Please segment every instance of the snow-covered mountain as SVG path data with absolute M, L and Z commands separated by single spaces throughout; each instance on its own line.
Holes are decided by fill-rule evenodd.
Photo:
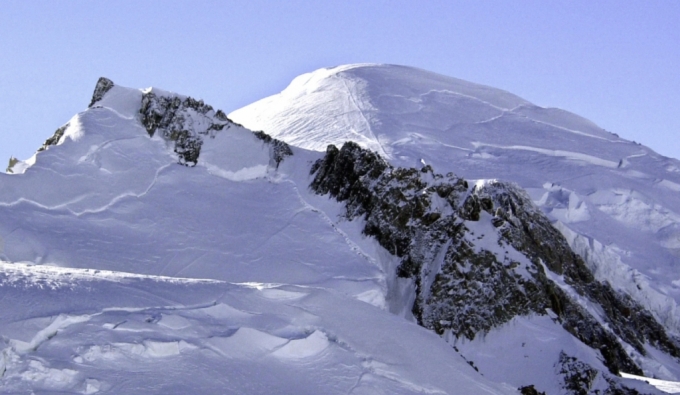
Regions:
M 408 67 L 384 65 L 348 65 L 309 73 L 298 77 L 282 92 L 229 114 L 230 118 L 254 130 L 262 130 L 290 144 L 323 152 L 328 144 L 342 145 L 348 139 L 385 157 L 395 166 L 419 167 L 427 163 L 440 173 L 452 172 L 468 179 L 496 179 L 516 182 L 525 189 L 567 238 L 572 248 L 584 258 L 599 279 L 608 281 L 615 287 L 623 290 L 648 308 L 674 333 L 680 333 L 680 161 L 660 155 L 641 145 L 621 138 L 576 115 L 558 109 L 538 107 L 508 92 Z
M 1 393 L 311 394 L 514 393 L 514 388 L 485 379 L 433 333 L 386 311 L 387 275 L 376 258 L 380 253 L 376 244 L 362 238 L 357 223 L 336 224 L 339 205 L 309 190 L 309 163 L 322 155 L 291 147 L 238 126 L 202 102 L 160 90 L 126 89 L 101 79 L 90 108 L 74 117 L 29 161 L 13 163 L 12 174 L 0 174 L 0 234 L 2 245 L 0 279 Z M 201 156 L 194 163 L 190 150 L 199 147 Z M 293 155 L 278 163 L 282 151 Z
M 282 93 L 227 116 L 201 101 L 158 89 L 127 89 L 100 78 L 89 108 L 58 129 L 30 160 L 11 160 L 8 174 L 0 174 L 0 393 L 410 394 L 659 393 L 645 382 L 620 377 L 630 373 L 678 382 L 680 369 L 675 300 L 672 279 L 643 278 L 642 243 L 654 241 L 646 256 L 672 257 L 674 227 L 627 229 L 630 214 L 645 221 L 673 221 L 673 195 L 634 189 L 640 183 L 656 191 L 678 185 L 676 162 L 616 137 L 573 115 L 539 108 L 507 93 L 405 67 L 364 65 L 322 70 L 298 78 Z M 635 147 L 647 156 L 624 158 L 609 168 L 610 145 L 624 153 Z M 580 183 L 548 177 L 573 175 L 595 189 L 586 195 Z M 614 190 L 630 186 L 630 193 L 617 201 Z M 660 388 L 679 388 L 658 379 L 652 383 Z M 669 176 L 648 181 L 649 173 Z M 658 268 L 668 277 L 672 268 Z

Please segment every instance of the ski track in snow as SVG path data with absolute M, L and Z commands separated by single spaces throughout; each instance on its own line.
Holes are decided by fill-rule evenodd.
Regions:
M 489 147 L 510 150 L 522 150 L 540 153 L 548 156 L 561 157 L 571 160 L 585 162 L 588 164 L 610 168 L 618 168 L 620 163 L 603 159 L 593 156 L 581 153 L 561 150 L 553 150 L 519 145 L 505 146 L 479 142 L 471 142 L 475 148 L 484 147 Z
M 89 151 L 85 155 L 78 159 L 77 163 L 82 163 L 91 160 L 99 166 L 99 163 L 96 163 L 97 159 L 90 159 L 94 156 L 107 147 L 113 143 L 122 141 L 137 140 L 146 139 L 146 136 L 137 136 L 135 137 L 128 137 L 112 139 L 108 140 L 101 144 L 96 146 L 91 147 Z M 116 125 L 112 125 L 112 127 Z
M 352 104 L 361 117 L 365 125 L 366 129 L 370 134 L 374 141 L 380 149 L 380 155 L 387 157 L 391 157 L 390 156 L 374 133 L 370 123 L 361 109 L 358 105 L 354 96 L 352 92 L 347 85 L 346 78 L 340 78 L 336 75 L 335 77 L 340 79 L 345 89 Z M 361 136 L 362 138 L 365 136 Z
M 509 113 L 529 120 L 533 122 L 559 129 L 571 133 L 587 137 L 603 140 L 609 142 L 619 142 L 617 141 L 571 129 L 551 123 L 539 120 L 523 114 L 519 114 L 514 111 L 527 105 L 521 104 L 511 109 L 500 107 L 476 97 L 449 90 L 441 89 L 435 89 L 419 95 L 422 102 L 422 97 L 435 93 L 444 93 L 467 98 L 478 102 L 503 112 L 501 114 L 486 120 L 477 122 L 478 124 L 491 122 Z M 396 95 L 405 99 L 410 100 L 408 97 Z
M 488 102 L 476 97 L 453 91 L 444 89 L 433 89 L 426 92 L 418 95 L 420 96 L 422 102 L 422 97 L 427 96 L 433 93 L 444 93 L 448 94 L 467 98 L 478 102 L 486 105 L 503 112 L 507 112 L 512 111 L 522 106 L 522 104 L 512 109 L 505 108 L 494 105 Z M 400 96 L 406 99 L 409 97 Z
M 538 120 L 525 115 L 519 114 L 514 114 L 523 117 L 531 121 L 536 123 L 546 125 L 558 129 L 571 133 L 591 138 L 598 139 L 608 142 L 613 143 L 619 143 L 624 142 L 619 140 L 612 140 L 602 137 L 567 128 L 554 124 L 543 121 Z
M 101 244 L 85 242 L 83 249 L 129 242 L 141 256 L 130 258 L 125 270 L 150 270 L 150 274 L 0 262 L 0 304 L 9 318 L 0 321 L 0 392 L 17 393 L 212 393 L 445 394 L 468 393 L 513 394 L 517 390 L 511 374 L 490 381 L 467 365 L 473 361 L 454 351 L 438 336 L 386 311 L 376 294 L 386 297 L 392 270 L 373 241 L 359 239 L 358 224 L 340 223 L 331 218 L 336 207 L 304 194 L 289 174 L 260 174 L 269 154 L 260 143 L 220 156 L 214 139 L 201 151 L 208 176 L 194 179 L 188 201 L 203 189 L 216 195 L 201 201 L 208 206 L 220 201 L 221 213 L 203 223 L 194 207 L 177 205 L 182 221 L 167 229 L 151 229 L 160 240 L 206 228 L 206 243 L 200 238 L 189 239 L 198 246 L 169 248 L 166 255 L 153 248 L 141 248 L 148 240 L 125 240 L 125 235 L 147 236 L 143 233 L 110 233 L 103 227 L 91 236 Z M 78 154 L 73 165 L 93 165 L 108 175 L 120 170 L 115 159 L 125 158 L 124 167 L 138 159 L 115 147 L 117 142 L 149 139 L 145 130 L 137 121 L 139 108 L 121 101 L 128 97 L 141 100 L 141 92 L 115 86 L 104 103 L 113 107 L 94 107 L 78 115 L 72 130 L 52 150 L 71 149 Z M 617 214 L 623 223 L 649 212 L 657 216 L 651 230 L 671 217 L 644 196 L 607 189 L 605 194 L 584 196 L 581 191 L 558 186 L 541 192 L 554 200 L 549 208 L 575 228 L 588 221 L 597 210 Z M 124 201 L 159 195 L 151 193 L 176 159 L 159 149 L 148 155 L 158 166 L 150 169 L 145 179 L 110 192 L 99 202 L 95 193 L 80 194 L 64 203 L 46 206 L 26 195 L 0 206 L 12 210 L 23 204 L 47 211 L 28 218 L 33 221 L 66 212 L 86 222 L 89 214 L 108 212 Z M 438 132 L 406 133 L 407 137 L 384 146 L 375 134 L 391 139 L 361 109 L 359 104 L 372 105 L 370 94 L 360 96 L 361 85 L 337 73 L 352 66 L 328 72 L 344 100 L 336 110 L 360 113 L 345 120 L 358 123 L 347 128 L 349 137 L 360 136 L 363 143 L 374 142 L 385 157 L 392 146 L 404 145 L 415 152 L 427 145 L 435 155 L 440 147 L 473 152 L 467 148 L 442 142 Z M 599 175 L 600 170 L 631 166 L 625 176 L 652 179 L 654 185 L 673 191 L 680 191 L 680 183 L 641 173 L 639 163 L 656 160 L 645 153 L 625 155 L 620 163 L 583 152 L 516 145 L 460 141 L 477 149 L 487 147 L 511 151 L 530 151 L 592 167 L 592 172 L 562 178 L 562 182 Z M 489 123 L 509 114 L 576 135 L 609 142 L 625 143 L 526 116 L 517 111 L 528 105 L 501 95 L 495 105 L 481 98 L 446 89 L 432 89 L 415 97 L 395 96 L 422 103 L 426 96 L 438 93 L 461 96 L 500 111 L 499 115 L 475 123 Z M 229 233 L 218 221 L 230 221 L 252 232 L 251 224 L 270 204 L 281 204 L 286 217 L 266 222 L 272 231 L 254 243 L 238 231 L 221 238 L 209 233 L 214 228 Z M 296 259 L 281 253 L 290 246 L 292 235 L 306 235 L 320 231 L 319 243 L 331 239 L 337 251 L 308 252 L 303 244 L 294 244 Z M 523 335 L 538 338 L 538 348 L 566 334 L 544 321 L 526 324 Z M 248 205 L 251 194 L 282 192 L 274 188 L 242 188 L 260 182 L 289 184 L 293 191 L 287 199 L 273 198 L 260 205 Z M 577 295 L 560 277 L 552 279 L 604 324 L 597 307 Z M 465 355 L 480 358 L 494 350 L 485 349 L 483 340 L 468 344 Z M 62 175 L 40 162 L 33 170 L 67 177 L 95 177 L 97 172 Z M 518 347 L 507 355 L 498 355 L 487 374 L 491 377 L 504 358 L 522 357 Z M 551 370 L 554 362 L 539 354 L 544 350 L 534 347 L 536 361 Z M 140 132 L 138 136 L 110 138 L 120 127 Z M 559 346 L 576 353 L 584 350 L 564 336 Z M 517 330 L 509 324 L 488 335 L 490 339 Z M 287 281 L 290 272 L 307 274 L 315 279 Z M 92 132 L 98 145 L 78 147 Z M 335 258 L 345 273 L 321 261 Z M 679 388 L 667 382 L 652 383 L 660 388 Z M 106 267 L 122 267 L 107 255 Z M 228 281 L 232 272 L 238 271 L 243 280 Z M 233 190 L 240 198 L 220 200 Z M 560 166 L 558 160 L 541 159 L 550 166 Z M 440 257 L 436 258 L 430 274 L 436 275 Z M 292 136 L 304 140 L 305 132 L 298 130 Z M 307 222 L 306 211 L 321 222 Z M 642 362 L 663 366 L 652 357 Z M 670 376 L 680 373 L 672 368 L 663 372 Z M 273 219 L 279 214 L 276 209 L 266 212 Z M 494 101 L 487 89 L 480 96 Z M 168 175 L 181 177 L 188 172 L 178 171 Z M 137 265 L 157 262 L 153 269 Z M 125 218 L 133 229 L 136 218 Z M 565 125 L 582 125 L 567 118 Z M 56 157 L 62 167 L 65 157 Z M 6 235 L 22 230 L 20 225 Z M 174 276 L 161 275 L 175 270 Z
M 84 214 L 94 214 L 102 212 L 108 210 L 119 202 L 125 199 L 129 198 L 133 198 L 138 199 L 143 197 L 149 193 L 149 192 L 155 185 L 161 172 L 170 167 L 175 165 L 174 163 L 170 163 L 163 166 L 156 170 L 154 177 L 144 191 L 138 194 L 130 192 L 119 195 L 115 197 L 107 204 L 98 208 L 92 209 L 87 209 L 80 212 L 71 212 L 78 217 Z
M 106 211 L 121 201 L 128 198 L 134 198 L 138 199 L 144 197 L 155 185 L 161 172 L 174 164 L 170 163 L 163 166 L 156 170 L 154 177 L 144 191 L 140 193 L 128 192 L 115 196 L 105 205 L 92 209 L 88 209 L 78 212 L 68 208 L 72 205 L 86 200 L 90 197 L 86 195 L 82 195 L 70 201 L 52 206 L 47 206 L 33 200 L 27 199 L 22 197 L 12 202 L 0 202 L 0 207 L 14 207 L 24 203 L 46 210 L 53 211 L 59 211 L 63 210 L 77 217 L 87 214 L 94 214 Z
M 332 228 L 334 232 L 341 236 L 350 249 L 363 258 L 370 264 L 380 270 L 384 274 L 383 268 L 374 258 L 367 254 L 355 243 L 351 240 L 345 232 L 338 228 L 331 218 L 323 211 L 313 206 L 304 199 L 297 186 L 296 183 L 290 180 L 284 180 L 284 182 L 290 183 L 305 210 L 308 210 L 315 213 L 326 223 Z
M 673 215 L 680 210 L 675 194 L 680 190 L 677 161 L 659 156 L 649 149 L 606 132 L 587 120 L 565 111 L 541 108 L 503 91 L 441 76 L 421 70 L 389 65 L 357 65 L 311 73 L 307 81 L 298 80 L 283 91 L 287 94 L 270 97 L 229 114 L 244 126 L 264 129 L 281 139 L 316 149 L 343 141 L 342 134 L 320 133 L 325 123 L 333 126 L 333 131 L 345 130 L 346 140 L 353 140 L 352 130 L 369 128 L 377 144 L 376 133 L 391 143 L 380 147 L 399 151 L 392 160 L 394 165 L 410 167 L 424 161 L 444 175 L 448 170 L 471 180 L 496 178 L 512 181 L 534 190 L 532 197 L 553 220 L 562 223 L 560 230 L 593 270 L 599 281 L 610 281 L 615 289 L 626 292 L 649 309 L 673 332 L 678 333 L 680 310 L 675 302 L 680 299 L 676 269 L 680 232 Z M 334 110 L 348 91 L 350 101 L 358 97 L 372 104 L 377 116 L 358 119 L 324 118 L 326 104 L 330 114 Z M 465 113 L 464 100 L 438 100 L 436 93 L 456 96 L 470 100 L 472 120 L 447 130 L 454 120 L 449 114 Z M 422 109 L 432 100 L 442 114 L 435 114 Z M 630 285 L 631 272 L 647 279 Z M 305 90 L 315 93 L 309 100 L 318 100 L 313 107 L 305 99 Z M 600 320 L 598 309 L 580 300 Z M 372 142 L 362 140 L 358 144 L 371 149 Z M 504 128 L 500 130 L 494 125 L 482 125 L 494 122 Z M 567 229 L 581 238 L 567 236 Z M 286 100 L 287 95 L 295 97 L 295 101 Z M 308 136 L 301 143 L 300 136 Z

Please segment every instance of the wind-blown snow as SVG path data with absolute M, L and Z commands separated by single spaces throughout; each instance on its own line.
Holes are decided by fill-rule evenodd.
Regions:
M 450 171 L 469 179 L 499 179 L 513 181 L 525 188 L 568 238 L 575 250 L 584 257 L 599 279 L 609 281 L 616 288 L 624 290 L 649 309 L 673 332 L 680 333 L 680 201 L 680 161 L 659 155 L 648 148 L 603 130 L 587 120 L 563 110 L 539 107 L 507 92 L 408 67 L 384 65 L 350 65 L 317 71 L 298 77 L 283 91 L 231 113 L 229 117 L 249 128 L 262 130 L 293 145 L 321 151 L 329 144 L 339 145 L 348 140 L 377 151 L 395 165 L 418 168 L 427 163 L 440 173 Z
M 244 128 L 233 126 L 204 141 L 197 167 L 179 166 L 170 142 L 156 136 L 151 138 L 138 119 L 142 91 L 113 86 L 102 99 L 70 121 L 61 138 L 16 173 L 0 175 L 0 393 L 225 394 L 473 394 L 513 394 L 516 388 L 486 379 L 466 363 L 434 333 L 389 312 L 408 303 L 386 289 L 393 280 L 386 272 L 382 249 L 361 235 L 361 225 L 339 220 L 340 204 L 308 191 L 309 163 L 321 155 L 298 148 L 276 168 L 271 165 L 268 144 Z
M 39 266 L 21 266 L 22 271 L 0 278 L 0 306 L 5 313 L 0 328 L 3 334 L 1 364 L 3 392 L 58 391 L 69 393 L 103 393 L 130 394 L 143 392 L 184 393 L 191 391 L 209 394 L 326 393 L 330 394 L 419 393 L 514 393 L 511 389 L 493 384 L 475 372 L 435 335 L 394 315 L 352 298 L 321 284 L 314 287 L 282 285 L 263 288 L 216 281 L 198 281 L 107 272 L 53 270 L 49 279 L 52 283 L 69 284 L 68 288 L 28 286 L 43 281 L 47 270 Z
M 353 140 L 404 166 L 431 164 L 440 172 L 451 170 L 484 183 L 487 178 L 512 179 L 525 185 L 578 252 L 585 256 L 598 274 L 635 296 L 676 329 L 678 277 L 659 279 L 672 273 L 673 259 L 665 266 L 640 264 L 648 258 L 665 259 L 680 247 L 673 194 L 680 188 L 680 164 L 603 131 L 586 120 L 563 111 L 536 107 L 512 94 L 414 69 L 393 66 L 351 65 L 302 75 L 284 92 L 231 115 L 235 120 L 294 144 L 293 155 L 274 165 L 268 143 L 237 124 L 205 136 L 195 168 L 178 165 L 174 142 L 156 134 L 151 138 L 139 118 L 143 91 L 114 86 L 89 108 L 70 120 L 57 144 L 14 166 L 14 174 L 0 174 L 0 392 L 9 393 L 393 394 L 515 394 L 519 386 L 534 384 L 539 391 L 557 392 L 555 362 L 562 350 L 606 371 L 596 353 L 576 340 L 548 316 L 519 318 L 469 342 L 443 338 L 415 324 L 411 310 L 416 284 L 394 276 L 398 260 L 361 233 L 362 223 L 343 219 L 341 204 L 309 191 L 309 168 L 329 143 Z M 648 356 L 634 355 L 646 373 L 671 381 L 680 378 L 678 362 L 649 346 Z M 488 221 L 468 224 L 476 232 L 475 247 L 500 253 Z M 186 124 L 205 132 L 210 126 L 204 115 L 188 110 Z M 654 390 L 641 381 L 627 380 L 624 384 L 650 394 Z M 184 97 L 153 88 L 155 95 Z M 660 249 L 641 250 L 646 241 Z M 604 375 L 596 383 L 604 388 Z

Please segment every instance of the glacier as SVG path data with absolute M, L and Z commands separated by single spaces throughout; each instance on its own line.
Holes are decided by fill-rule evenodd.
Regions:
M 295 159 L 272 164 L 270 145 L 250 131 L 228 120 L 229 130 L 206 138 L 196 167 L 178 165 L 175 142 L 157 133 L 151 138 L 140 119 L 143 96 L 149 92 L 183 101 L 187 98 L 166 91 L 129 89 L 114 85 L 94 100 L 91 107 L 73 117 L 54 140 L 11 174 L 0 174 L 0 235 L 1 239 L 0 302 L 3 314 L 0 320 L 0 393 L 97 393 L 310 394 L 515 393 L 513 388 L 481 377 L 450 348 L 441 346 L 439 336 L 386 311 L 386 274 L 375 258 L 376 247 L 362 238 L 358 226 L 336 223 L 339 206 L 309 191 L 307 163 L 320 157 L 317 153 L 291 147 Z M 214 120 L 215 111 L 202 115 L 187 109 L 186 120 L 198 126 Z
M 651 310 L 675 334 L 680 333 L 680 198 L 680 160 L 665 157 L 638 143 L 628 141 L 602 129 L 588 120 L 560 109 L 542 108 L 505 91 L 405 66 L 356 64 L 318 70 L 298 77 L 280 93 L 263 99 L 229 114 L 230 118 L 252 129 L 262 129 L 274 137 L 300 147 L 323 152 L 329 143 L 339 146 L 346 141 L 353 141 L 384 156 L 395 166 L 416 167 L 428 164 L 443 173 L 451 171 L 470 180 L 497 179 L 516 182 L 525 189 L 568 239 L 573 249 L 584 258 L 598 278 L 627 293 Z
M 677 228 L 677 192 L 680 188 L 679 162 L 601 130 L 586 120 L 560 110 L 539 108 L 509 93 L 407 67 L 379 65 L 348 65 L 302 75 L 281 93 L 228 115 L 192 98 L 155 88 L 130 90 L 101 78 L 89 107 L 62 126 L 30 160 L 12 162 L 7 174 L 0 174 L 0 350 L 0 393 L 70 393 L 371 394 L 507 394 L 524 393 L 660 393 L 640 376 L 612 373 L 600 354 L 564 329 L 553 311 L 521 315 L 470 338 L 436 333 L 419 325 L 411 309 L 416 299 L 414 279 L 398 276 L 400 258 L 364 232 L 365 221 L 347 216 L 345 204 L 310 188 L 313 164 L 327 159 L 327 147 L 352 141 L 379 154 L 392 166 L 421 169 L 425 165 L 472 180 L 463 193 L 466 198 L 495 184 L 490 179 L 514 181 L 524 189 L 595 275 L 651 311 L 672 337 L 678 332 Z M 642 353 L 621 341 L 624 350 L 658 388 L 679 392 L 679 360 L 647 343 Z M 475 248 L 524 259 L 521 251 L 499 247 L 493 216 L 484 211 L 464 223 L 476 236 L 464 236 Z M 573 293 L 574 299 L 607 329 L 600 307 Z M 564 277 L 545 269 L 550 281 L 568 290 Z M 452 214 L 445 200 L 432 196 L 440 213 Z M 588 388 L 571 388 L 569 383 L 584 383 L 577 375 L 588 376 Z

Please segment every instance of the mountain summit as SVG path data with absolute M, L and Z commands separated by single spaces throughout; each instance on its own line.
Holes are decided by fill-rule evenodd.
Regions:
M 283 93 L 228 115 L 203 101 L 155 88 L 130 90 L 102 77 L 98 82 L 89 107 L 57 130 L 29 161 L 12 160 L 7 174 L 0 174 L 0 381 L 3 391 L 60 393 L 351 394 L 658 394 L 657 389 L 628 375 L 654 377 L 656 387 L 673 386 L 680 376 L 680 343 L 677 337 L 672 279 L 643 277 L 638 248 L 652 240 L 651 254 L 659 258 L 673 257 L 674 217 L 662 188 L 673 188 L 675 162 L 604 131 L 563 111 L 542 109 L 508 93 L 415 69 L 397 66 L 359 65 L 320 70 L 298 78 Z M 635 150 L 646 152 L 609 165 L 609 157 Z M 661 228 L 636 228 L 634 220 L 653 221 Z M 671 268 L 648 265 L 668 277 Z M 657 194 L 633 188 L 649 184 Z M 638 202 L 653 204 L 651 212 Z M 649 180 L 654 174 L 671 176 Z
M 680 161 L 659 155 L 645 146 L 623 139 L 574 114 L 558 109 L 539 107 L 505 91 L 405 66 L 358 64 L 319 70 L 297 77 L 284 91 L 228 114 L 231 118 L 249 128 L 266 130 L 270 135 L 294 145 L 323 152 L 328 144 L 340 145 L 346 141 L 354 141 L 362 147 L 377 152 L 395 166 L 416 167 L 429 164 L 441 173 L 452 172 L 468 179 L 496 179 L 515 182 L 523 188 L 569 241 L 571 247 L 583 258 L 599 280 L 609 282 L 648 308 L 674 333 L 680 333 L 680 201 Z

